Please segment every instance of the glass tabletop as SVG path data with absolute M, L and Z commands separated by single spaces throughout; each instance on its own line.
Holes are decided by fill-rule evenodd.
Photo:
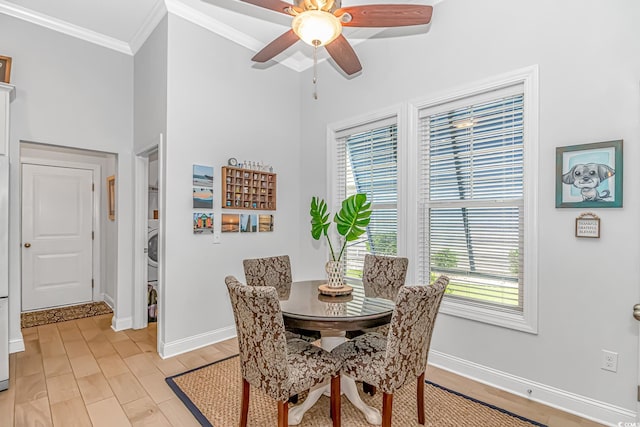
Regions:
M 362 285 L 352 285 L 353 291 L 351 295 L 338 297 L 321 295 L 318 290 L 319 285 L 326 283 L 326 280 L 292 282 L 289 294 L 280 296 L 280 303 L 285 324 L 294 327 L 316 330 L 337 330 L 342 331 L 368 328 L 389 323 L 394 307 L 394 302 L 381 298 L 365 297 Z

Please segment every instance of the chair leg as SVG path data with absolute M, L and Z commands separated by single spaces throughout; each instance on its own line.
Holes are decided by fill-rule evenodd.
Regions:
M 278 401 L 278 427 L 287 427 L 288 425 L 288 400 L 284 400 L 286 401 Z
M 392 409 L 393 393 L 383 393 L 383 400 L 382 423 L 382 427 L 391 427 L 392 413 Z
M 341 379 L 339 374 L 331 378 L 331 392 L 330 396 L 331 402 L 331 417 L 333 421 L 333 427 L 340 427 L 341 423 L 341 398 L 340 383 Z
M 250 393 L 250 385 L 243 377 L 243 388 L 242 395 L 241 410 L 240 423 L 240 427 L 246 427 L 248 420 L 249 399 Z
M 424 401 L 424 394 L 425 376 L 424 372 L 417 378 L 417 402 L 418 420 L 419 424 L 423 425 L 425 424 Z

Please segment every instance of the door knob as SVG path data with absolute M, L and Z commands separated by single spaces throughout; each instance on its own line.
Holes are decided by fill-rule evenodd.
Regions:
M 25 243 L 24 246 L 26 248 L 30 248 L 31 246 L 31 244 L 29 243 Z
M 633 315 L 636 320 L 640 320 L 640 304 L 635 304 L 633 308 Z

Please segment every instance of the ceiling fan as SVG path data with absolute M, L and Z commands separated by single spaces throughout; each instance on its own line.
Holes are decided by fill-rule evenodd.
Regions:
M 348 75 L 355 74 L 362 69 L 360 62 L 352 47 L 342 34 L 342 26 L 363 27 L 395 27 L 428 24 L 432 16 L 432 6 L 408 4 L 375 4 L 345 7 L 341 8 L 341 0 L 296 0 L 297 4 L 292 4 L 279 0 L 241 0 L 248 3 L 292 16 L 292 28 L 271 42 L 251 59 L 256 62 L 266 62 L 282 52 L 300 39 L 316 48 L 324 46 L 337 65 Z

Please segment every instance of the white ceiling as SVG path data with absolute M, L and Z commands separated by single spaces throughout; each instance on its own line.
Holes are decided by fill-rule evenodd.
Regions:
M 291 18 L 286 15 L 236 0 L 10 0 L 0 0 L 0 12 L 24 20 L 131 55 L 135 53 L 168 11 L 246 47 L 256 53 L 272 40 L 288 30 Z M 354 47 L 369 38 L 412 34 L 425 31 L 424 26 L 402 28 L 382 29 L 345 28 L 344 34 Z M 312 48 L 299 41 L 274 59 L 286 66 L 298 71 L 308 68 L 312 63 Z M 376 3 L 416 3 L 433 5 L 444 0 L 343 0 L 343 6 Z M 322 48 L 321 59 L 327 56 Z

